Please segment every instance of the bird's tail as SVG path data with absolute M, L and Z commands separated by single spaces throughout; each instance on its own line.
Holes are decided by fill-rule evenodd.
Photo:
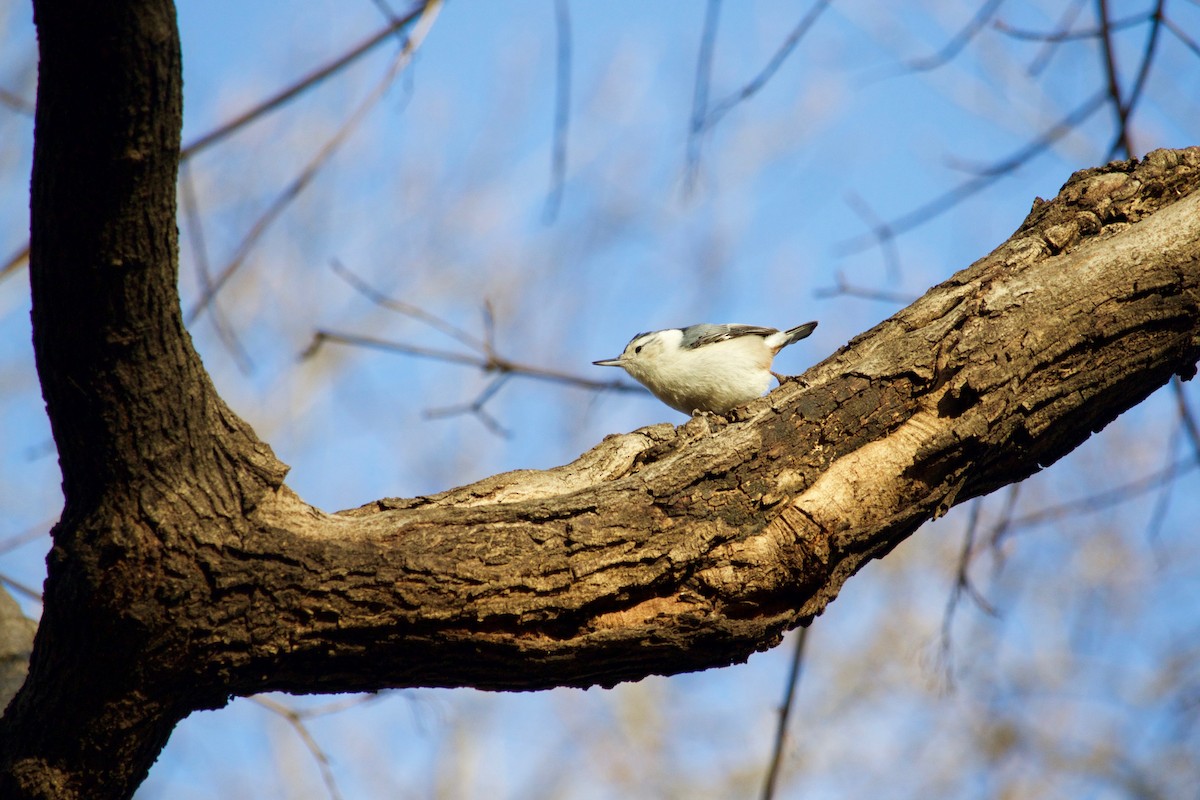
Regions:
M 818 325 L 817 321 L 811 321 L 785 331 L 786 337 L 781 347 L 789 345 L 809 336 Z

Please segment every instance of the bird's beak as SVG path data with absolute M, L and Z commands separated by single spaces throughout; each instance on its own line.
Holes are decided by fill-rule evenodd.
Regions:
M 620 357 L 615 359 L 602 360 L 591 362 L 595 365 L 604 366 L 623 367 L 623 361 Z

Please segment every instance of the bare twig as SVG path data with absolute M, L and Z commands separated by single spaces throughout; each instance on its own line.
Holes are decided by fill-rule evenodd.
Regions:
M 1117 131 L 1113 149 L 1123 152 L 1128 159 L 1133 150 L 1133 146 L 1129 136 L 1127 112 L 1120 85 L 1119 74 L 1110 25 L 1109 9 L 1107 0 L 1097 0 L 1097 14 L 1099 19 L 1101 50 L 1109 100 L 1113 107 Z
M 1180 420 L 1184 431 L 1187 435 L 1193 451 L 1193 458 L 1200 463 L 1200 428 L 1187 400 L 1184 390 L 1183 383 L 1178 376 L 1173 376 L 1171 382 L 1172 390 L 1176 400 Z
M 234 255 L 188 312 L 186 320 L 189 325 L 204 312 L 217 294 L 245 262 L 251 251 L 269 227 L 307 186 L 384 95 L 397 75 L 410 61 L 441 8 L 441 0 L 431 0 L 426 3 L 410 37 L 381 80 L 332 137 L 317 153 L 294 180 L 283 190 L 254 223 L 241 242 Z
M 485 409 L 486 405 L 513 375 L 543 380 L 595 391 L 644 392 L 642 388 L 618 380 L 597 381 L 558 371 L 515 362 L 500 355 L 496 348 L 494 315 L 490 302 L 485 302 L 482 309 L 483 338 L 478 337 L 412 304 L 390 298 L 339 262 L 334 260 L 332 267 L 337 275 L 373 304 L 416 320 L 467 347 L 472 353 L 391 341 L 373 337 L 318 329 L 300 358 L 312 357 L 326 342 L 377 349 L 477 368 L 494 376 L 472 402 L 425 410 L 425 417 L 434 419 L 466 414 L 474 415 L 494 434 L 505 437 L 510 433 Z
M 962 28 L 936 53 L 931 56 L 909 60 L 905 65 L 908 69 L 916 71 L 927 71 L 939 68 L 955 58 L 976 35 L 987 26 L 998 10 L 1004 0 L 986 0 L 969 22 Z
M 27 239 L 26 243 L 11 256 L 9 258 L 0 269 L 0 279 L 5 278 L 14 273 L 29 260 L 30 249 L 30 244 Z
M 35 112 L 35 105 L 18 94 L 0 86 L 0 105 L 6 106 L 13 111 L 24 116 L 32 117 Z
M 899 279 L 901 272 L 899 253 L 895 238 L 890 228 L 874 211 L 867 201 L 855 192 L 849 192 L 846 198 L 847 203 L 856 214 L 867 226 L 877 238 L 889 279 L 895 281 Z M 839 272 L 839 285 L 842 277 Z
M 1053 56 L 1059 49 L 1056 42 L 1044 42 L 1035 56 L 1031 61 L 1026 70 L 1031 77 L 1039 76 L 1048 66 Z M 1085 8 L 1087 0 L 1070 0 L 1059 19 L 1057 30 L 1061 32 L 1069 31 Z
M 180 201 L 193 257 L 203 293 L 211 292 L 210 268 L 203 225 L 197 202 L 189 163 L 185 161 L 180 164 L 179 180 L 180 186 Z M 219 339 L 233 358 L 238 368 L 245 376 L 253 370 L 253 363 L 232 326 L 228 322 L 214 300 L 211 307 L 211 317 Z
M 944 193 L 886 224 L 882 232 L 876 231 L 847 240 L 838 249 L 843 253 L 859 252 L 883 235 L 895 236 L 913 229 L 941 215 L 969 197 L 987 188 L 1001 177 L 1012 172 L 1048 148 L 1082 123 L 1104 105 L 1108 98 L 1107 89 L 1101 89 L 1035 139 L 1004 160 L 979 169 L 977 174 Z
M 479 368 L 485 372 L 526 377 L 594 391 L 610 391 L 634 393 L 645 393 L 643 388 L 618 380 L 601 381 L 584 378 L 568 373 L 515 362 L 493 353 L 489 356 L 472 354 L 406 344 L 371 337 L 326 330 L 318 330 L 308 348 L 301 354 L 301 358 L 310 358 L 326 343 L 349 345 L 382 350 Z
M 550 188 L 543 214 L 545 220 L 548 224 L 556 219 L 560 208 L 566 175 L 568 135 L 570 115 L 571 78 L 571 26 L 568 0 L 555 0 L 556 42 L 556 85 L 554 119 L 554 142 L 551 161 L 551 173 Z
M 18 593 L 38 602 L 42 602 L 42 593 L 19 582 L 4 574 L 0 574 L 0 582 L 6 585 Z
M 15 534 L 0 541 L 0 554 L 11 551 L 31 542 L 47 536 L 56 520 L 49 520 L 33 526 L 20 533 Z
M 330 263 L 334 273 L 364 297 L 376 305 L 412 318 L 446 335 L 475 350 L 486 351 L 487 347 L 485 342 L 415 305 L 390 298 L 378 290 L 339 261 L 335 259 Z
M 982 498 L 977 498 L 972 503 L 970 514 L 957 564 L 955 582 L 950 593 L 943 613 L 939 638 L 940 642 L 939 652 L 944 674 L 948 684 L 952 686 L 954 681 L 952 664 L 953 644 L 953 623 L 960 601 L 964 595 L 971 599 L 979 609 L 990 616 L 997 617 L 998 613 L 995 607 L 987 601 L 974 585 L 970 578 L 969 572 L 970 564 L 973 559 L 983 504 Z
M 1152 14 L 1141 13 L 1117 20 L 1110 20 L 1106 26 L 1098 26 L 1080 29 L 1071 29 L 1070 25 L 1074 18 L 1061 23 L 1055 31 L 1043 32 L 1013 27 L 1002 20 L 998 20 L 992 24 L 996 30 L 1013 39 L 1054 44 L 1072 41 L 1099 39 L 1105 35 L 1105 31 L 1114 32 L 1142 24 L 1151 18 Z M 1082 2 L 1070 8 L 1079 10 L 1084 6 Z
M 1200 467 L 1200 463 L 1194 456 L 1174 462 L 1162 469 L 1136 480 L 1106 490 L 1102 493 L 1088 496 L 1031 512 L 1012 520 L 1010 528 L 1015 529 L 1034 526 L 1077 514 L 1097 513 L 1133 500 Z
M 736 106 L 760 91 L 779 69 L 830 4 L 832 0 L 817 0 L 784 41 L 759 73 L 740 89 L 714 105 L 710 111 L 706 114 L 702 124 L 704 130 L 711 129 L 722 117 Z
M 1135 157 L 1136 152 L 1133 148 L 1132 137 L 1129 131 L 1129 121 L 1134 109 L 1141 98 L 1145 87 L 1157 48 L 1162 28 L 1165 0 L 1158 0 L 1151 16 L 1150 29 L 1146 44 L 1142 51 L 1142 58 L 1133 86 L 1121 105 L 1118 117 L 1120 125 L 1109 151 L 1109 159 L 1115 158 L 1120 152 L 1127 158 Z
M 697 61 L 692 107 L 686 146 L 684 190 L 689 194 L 695 187 L 700 163 L 702 142 L 708 110 L 708 98 L 711 82 L 712 63 L 719 23 L 721 0 L 708 0 L 703 25 Z
M 419 5 L 402 17 L 395 19 L 371 36 L 341 56 L 311 72 L 275 95 L 259 103 L 185 146 L 181 149 L 181 158 L 185 159 L 220 141 L 249 124 L 284 105 L 309 89 L 337 73 L 377 47 L 398 31 L 428 12 L 430 6 L 439 6 L 442 0 L 430 0 Z
M 826 298 L 840 296 L 849 296 L 901 305 L 906 305 L 916 300 L 914 296 L 900 292 L 853 285 L 846 282 L 843 274 L 839 271 L 835 277 L 835 287 L 815 289 L 814 295 L 819 298 Z
M 804 648 L 809 628 L 805 627 L 796 632 L 784 701 L 779 710 L 779 715 L 771 759 L 765 779 L 761 796 L 763 800 L 773 800 L 786 739 L 787 726 L 796 690 L 801 672 Z
M 301 714 L 284 704 L 259 694 L 249 698 L 250 701 L 282 717 L 293 729 L 317 764 L 329 796 L 334 800 L 341 800 L 341 794 L 334 775 L 329 757 L 316 741 L 307 727 Z
M 1200 44 L 1168 17 L 1164 16 L 1162 20 L 1163 25 L 1186 47 L 1194 54 L 1200 57 Z

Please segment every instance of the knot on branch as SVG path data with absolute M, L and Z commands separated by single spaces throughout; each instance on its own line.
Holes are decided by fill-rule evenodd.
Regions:
M 1090 237 L 1110 235 L 1168 205 L 1189 192 L 1200 169 L 1200 146 L 1179 150 L 1155 150 L 1139 160 L 1114 161 L 1105 166 L 1078 171 L 1069 178 L 1053 201 L 1038 199 L 1014 239 L 1022 235 L 1040 238 L 1050 256 L 1068 252 Z

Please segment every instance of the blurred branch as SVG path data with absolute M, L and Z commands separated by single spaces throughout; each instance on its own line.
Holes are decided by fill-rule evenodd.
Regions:
M 1200 58 L 1200 44 L 1169 18 L 1164 16 L 1162 19 L 1162 23 L 1182 44 Z
M 750 81 L 737 91 L 715 104 L 702 121 L 704 131 L 713 128 L 726 113 L 761 90 L 792 53 L 799 42 L 813 26 L 822 13 L 830 4 L 832 0 L 817 0 L 776 51 L 763 69 Z
M 0 86 L 0 105 L 6 106 L 13 111 L 24 116 L 32 117 L 35 112 L 35 104 L 27 100 L 23 97 Z
M 330 263 L 334 273 L 373 304 L 412 318 L 476 350 L 486 350 L 486 345 L 484 341 L 451 324 L 415 305 L 390 298 L 375 288 L 336 259 Z
M 247 698 L 253 703 L 283 718 L 295 732 L 317 764 L 329 796 L 334 800 L 341 800 L 342 796 L 332 771 L 330 759 L 309 731 L 301 713 L 280 702 L 260 695 Z
M 259 103 L 185 146 L 181 149 L 181 158 L 186 159 L 229 136 L 252 122 L 284 105 L 304 92 L 347 67 L 388 39 L 399 30 L 431 11 L 436 14 L 442 0 L 429 0 L 420 4 L 404 16 L 394 20 L 377 32 L 341 56 L 311 72 L 275 95 Z
M 697 62 L 691 114 L 686 145 L 684 191 L 688 194 L 694 189 L 698 174 L 711 79 L 712 61 L 718 27 L 721 0 L 708 0 L 702 30 Z
M 1109 98 L 1114 110 L 1117 131 L 1112 150 L 1123 152 L 1127 158 L 1133 153 L 1133 146 L 1129 136 L 1128 127 L 1127 110 L 1122 95 L 1110 25 L 1108 0 L 1097 0 L 1097 12 L 1099 19 L 1101 50 Z M 1109 158 L 1114 156 L 1110 151 Z
M 179 198 L 193 258 L 200 281 L 202 295 L 213 291 L 206 242 L 189 163 L 185 161 L 180 163 L 179 178 Z M 234 328 L 230 325 L 214 299 L 211 304 L 211 318 L 220 340 L 242 374 L 247 375 L 252 371 L 253 365 L 251 358 L 238 337 Z
M 339 262 L 335 261 L 331 263 L 334 272 L 373 304 L 413 319 L 459 342 L 473 352 L 464 352 L 404 343 L 355 334 L 319 329 L 299 358 L 306 359 L 315 355 L 326 342 L 375 349 L 472 367 L 495 376 L 475 399 L 468 403 L 430 409 L 424 412 L 427 418 L 442 418 L 463 414 L 475 415 L 492 433 L 505 437 L 508 433 L 484 406 L 502 387 L 509 377 L 517 376 L 552 382 L 593 391 L 608 391 L 645 393 L 643 388 L 619 380 L 599 381 L 564 372 L 520 363 L 501 356 L 495 346 L 494 320 L 490 304 L 485 303 L 483 317 L 484 337 L 480 338 L 414 305 L 388 297 Z
M 1113 32 L 1133 27 L 1144 23 L 1153 16 L 1153 13 L 1143 13 L 1116 20 L 1111 20 L 1105 25 L 1073 30 L 1069 28 L 1070 22 L 1061 25 L 1057 30 L 1050 32 L 1042 32 L 1013 27 L 1002 20 L 996 20 L 992 25 L 997 31 L 1013 39 L 1035 42 L 1055 43 L 1102 38 L 1106 35 L 1106 31 Z M 1082 2 L 1071 8 L 1082 8 Z
M 953 686 L 954 678 L 952 664 L 953 642 L 953 623 L 960 601 L 964 595 L 971 599 L 982 611 L 990 616 L 997 617 L 998 612 L 975 587 L 969 576 L 969 568 L 974 555 L 983 504 L 983 498 L 977 498 L 972 502 L 970 514 L 957 564 L 955 582 L 948 597 L 942 617 L 939 639 L 939 658 L 944 676 L 949 684 Z
M 415 20 L 421 25 L 426 15 L 436 16 L 443 0 L 427 0 L 402 17 L 394 19 L 380 30 L 338 58 L 315 70 L 275 95 L 259 103 L 181 148 L 180 155 L 181 163 L 203 150 L 219 142 L 260 118 L 281 107 L 323 81 L 349 66 Z M 29 255 L 29 242 L 19 249 L 0 268 L 0 280 L 6 277 L 26 263 Z M 402 53 L 416 48 L 407 41 Z M 257 240 L 258 236 L 252 233 L 247 239 Z
M 24 245 L 20 248 L 8 259 L 0 270 L 0 281 L 16 271 L 28 261 L 30 250 L 30 242 L 27 240 Z
M 986 0 L 972 19 L 937 52 L 931 56 L 909 60 L 905 65 L 908 69 L 916 71 L 928 71 L 941 67 L 957 56 L 962 50 L 981 30 L 985 28 L 995 15 L 1004 0 Z
M 1055 42 L 1044 42 L 1027 68 L 1028 74 L 1032 77 L 1039 76 L 1048 66 L 1054 55 L 1058 50 Z M 1060 32 L 1070 30 L 1086 6 L 1087 0 L 1072 0 L 1060 15 L 1057 28 Z
M 1129 120 L 1134 108 L 1142 96 L 1154 57 L 1162 28 L 1163 13 L 1165 0 L 1158 0 L 1151 16 L 1150 29 L 1145 47 L 1143 48 L 1141 62 L 1132 89 L 1123 101 L 1119 96 L 1113 96 L 1118 118 L 1118 130 L 1109 151 L 1109 160 L 1120 154 L 1129 159 L 1138 153 L 1134 148 L 1129 128 Z M 1110 38 L 1106 34 L 1105 41 L 1106 52 L 1111 52 Z M 1106 62 L 1111 61 L 1115 64 L 1115 55 L 1111 58 L 1106 58 Z
M 302 359 L 310 358 L 326 343 L 350 345 L 394 352 L 417 357 L 476 367 L 487 373 L 497 373 L 520 376 L 595 391 L 614 391 L 640 394 L 646 392 L 643 388 L 619 380 L 601 381 L 585 378 L 572 374 L 525 364 L 507 359 L 495 353 L 471 354 L 413 345 L 370 337 L 327 330 L 317 330 L 309 346 L 301 354 Z
M 779 717 L 773 747 L 772 756 L 765 780 L 761 797 L 765 800 L 772 800 L 775 795 L 775 790 L 785 742 L 788 722 L 801 671 L 803 654 L 808 631 L 808 627 L 801 627 L 795 636 L 794 645 L 784 701 L 779 710 Z
M 895 281 L 899 279 L 901 272 L 899 253 L 894 234 L 886 223 L 878 216 L 870 205 L 862 196 L 855 192 L 848 192 L 846 198 L 846 202 L 855 213 L 862 220 L 877 239 L 888 276 L 891 280 Z M 838 278 L 840 284 L 842 277 L 840 272 Z M 902 302 L 911 302 L 911 298 Z
M 858 252 L 883 236 L 895 236 L 913 229 L 934 219 L 973 195 L 988 187 L 1001 177 L 1014 171 L 1058 141 L 1102 107 L 1108 99 L 1107 89 L 1101 89 L 1039 136 L 1004 160 L 979 169 L 978 174 L 939 196 L 881 226 L 869 234 L 857 236 L 843 242 L 839 248 L 842 253 Z
M 555 0 L 556 40 L 556 82 L 554 128 L 554 142 L 551 164 L 551 184 L 544 211 L 544 220 L 549 223 L 556 219 L 560 208 L 566 175 L 568 134 L 570 113 L 571 77 L 571 27 L 568 0 Z
M 1076 514 L 1097 513 L 1133 500 L 1200 467 L 1200 462 L 1194 457 L 1178 460 L 1167 467 L 1136 480 L 1108 489 L 1100 493 L 1073 500 L 1031 512 L 1012 520 L 1011 528 L 1015 529 L 1042 524 Z
M 0 574 L 0 582 L 14 590 L 18 593 L 38 602 L 42 602 L 42 593 L 4 574 Z
M 230 260 L 188 312 L 185 321 L 190 325 L 204 312 L 215 297 L 228 281 L 243 265 L 251 251 L 270 226 L 296 197 L 304 190 L 385 94 L 399 72 L 409 64 L 414 53 L 419 47 L 441 8 L 441 0 L 430 0 L 424 6 L 411 35 L 380 81 L 332 137 L 315 155 L 296 178 L 282 191 L 253 224 Z
M 694 187 L 699 168 L 703 136 L 717 124 L 728 112 L 760 91 L 772 78 L 830 4 L 832 0 L 817 0 L 785 39 L 760 72 L 741 88 L 709 108 L 708 101 L 711 86 L 712 62 L 718 28 L 720 0 L 709 0 L 703 28 L 697 66 L 687 144 L 685 190 L 690 192 Z
M 839 271 L 835 277 L 835 286 L 830 288 L 819 288 L 814 291 L 814 295 L 819 298 L 827 298 L 841 296 L 850 296 L 902 305 L 910 304 L 916 297 L 900 292 L 853 285 L 846 282 L 844 275 Z

